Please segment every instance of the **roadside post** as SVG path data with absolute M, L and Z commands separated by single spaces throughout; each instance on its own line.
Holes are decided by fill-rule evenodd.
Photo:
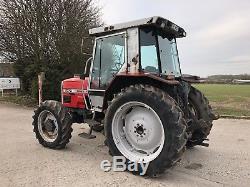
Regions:
M 39 107 L 41 104 L 43 99 L 42 96 L 42 92 L 43 82 L 45 78 L 45 74 L 46 73 L 42 72 L 38 75 L 38 80 L 39 94 Z

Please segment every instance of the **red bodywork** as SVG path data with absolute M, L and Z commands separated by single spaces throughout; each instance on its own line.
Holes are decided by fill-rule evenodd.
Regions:
M 87 90 L 88 86 L 89 78 L 85 78 L 85 80 L 80 79 L 80 77 L 76 76 L 73 78 L 67 79 L 63 81 L 62 82 L 62 103 L 65 107 L 83 109 L 87 107 L 85 107 L 84 96 L 87 95 Z

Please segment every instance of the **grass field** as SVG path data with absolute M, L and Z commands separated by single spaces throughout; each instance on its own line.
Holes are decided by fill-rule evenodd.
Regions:
M 193 85 L 197 88 L 202 91 L 209 100 L 214 110 L 218 112 L 221 115 L 225 115 L 246 116 L 250 116 L 250 85 L 240 85 L 220 84 L 200 84 L 196 85 Z
M 220 84 L 196 84 L 198 85 L 193 85 L 197 88 L 202 91 L 209 100 L 211 105 L 212 105 L 213 109 L 221 115 L 247 116 L 250 116 L 250 85 L 240 85 Z M 26 106 L 30 106 L 32 107 L 37 105 L 37 101 L 34 99 L 28 96 L 20 96 L 16 97 L 15 95 L 9 96 L 11 95 L 8 96 L 0 97 L 0 101 L 10 102 Z
M 37 101 L 33 98 L 29 96 L 25 95 L 21 96 L 18 96 L 6 94 L 2 97 L 1 95 L 0 98 L 0 102 L 5 102 L 14 103 L 20 105 L 29 107 L 33 107 L 37 106 Z

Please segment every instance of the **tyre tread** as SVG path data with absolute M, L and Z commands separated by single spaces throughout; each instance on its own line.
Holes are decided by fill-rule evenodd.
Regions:
M 72 120 L 71 116 L 64 108 L 61 104 L 61 103 L 56 101 L 50 100 L 46 100 L 48 101 L 44 101 L 38 109 L 34 111 L 33 121 L 32 126 L 33 124 L 33 131 L 34 131 L 39 142 L 39 143 L 45 147 L 47 147 L 53 149 L 62 149 L 66 147 L 66 146 L 69 142 L 72 136 L 71 134 L 73 130 L 72 127 Z M 54 144 L 49 143 L 44 140 L 40 135 L 37 127 L 38 125 L 38 117 L 42 110 L 44 110 L 45 109 L 49 109 L 54 112 L 53 113 L 57 115 L 57 120 L 59 120 L 59 126 L 61 123 L 61 133 L 59 138 L 57 142 Z
M 181 158 L 183 154 L 186 149 L 185 146 L 187 141 L 186 126 L 187 128 L 186 122 L 184 119 L 183 113 L 177 104 L 176 101 L 165 92 L 158 88 L 149 85 L 135 84 L 137 85 L 132 85 L 122 90 L 114 97 L 107 111 L 109 114 L 110 106 L 122 97 L 126 97 L 126 93 L 135 92 L 143 93 L 154 98 L 155 102 L 161 102 L 165 103 L 165 106 L 169 106 L 170 108 L 165 107 L 166 110 L 161 112 L 166 112 L 167 109 L 169 114 L 170 112 L 176 116 L 171 116 L 171 124 L 172 138 L 172 142 L 168 149 L 167 149 L 165 154 L 163 153 L 160 160 L 159 160 L 153 165 L 148 170 L 146 174 L 149 176 L 154 177 L 158 176 L 164 172 L 167 169 L 175 165 Z M 112 145 L 111 141 L 107 137 L 106 141 L 109 148 L 109 153 L 113 156 L 117 154 Z M 107 125 L 107 119 L 105 116 L 105 130 Z M 107 134 L 107 132 L 104 133 Z

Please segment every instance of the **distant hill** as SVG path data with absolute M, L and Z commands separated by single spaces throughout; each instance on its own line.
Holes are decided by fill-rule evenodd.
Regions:
M 208 78 L 206 79 L 211 80 L 215 80 L 224 79 L 228 79 L 232 80 L 235 79 L 250 80 L 250 75 L 248 74 L 242 74 L 238 75 L 216 75 L 208 76 Z
M 250 80 L 250 75 L 248 74 L 243 74 L 239 75 L 216 75 L 208 76 L 206 80 L 206 82 L 211 83 L 235 83 L 234 79 L 235 80 Z

